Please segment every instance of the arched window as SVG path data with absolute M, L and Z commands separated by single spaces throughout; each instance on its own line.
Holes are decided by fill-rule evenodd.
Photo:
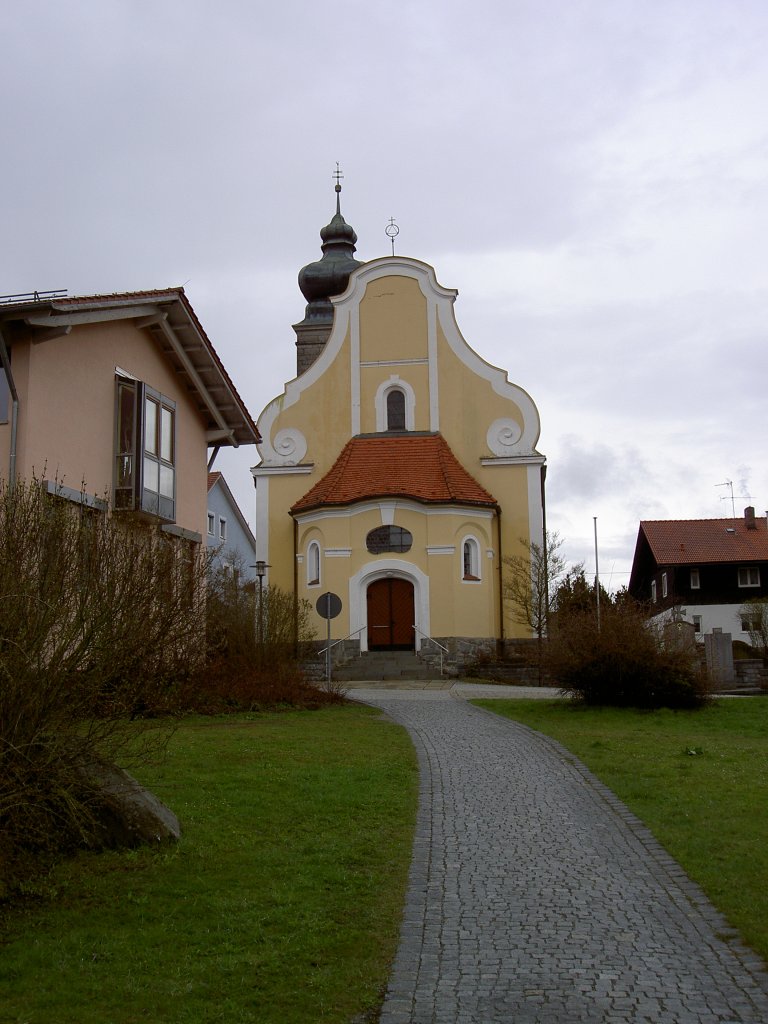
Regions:
M 392 431 L 404 431 L 406 428 L 406 404 L 405 395 L 402 390 L 396 388 L 387 392 L 386 399 L 387 425 L 387 430 Z
M 406 552 L 411 549 L 413 541 L 412 535 L 409 531 L 395 525 L 384 525 L 369 532 L 366 538 L 367 550 L 374 555 L 388 552 Z
M 318 543 L 314 541 L 309 544 L 307 555 L 307 586 L 319 586 L 320 582 L 320 547 Z
M 463 580 L 468 581 L 479 581 L 481 577 L 480 574 L 480 555 L 478 542 L 475 538 L 469 537 L 464 540 L 462 547 L 462 558 Z

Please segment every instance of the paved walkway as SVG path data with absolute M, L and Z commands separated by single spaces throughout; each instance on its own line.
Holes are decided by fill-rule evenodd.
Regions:
M 381 1017 L 381 1024 L 614 1024 L 768 1024 L 768 986 L 759 960 L 738 944 L 733 932 L 640 822 L 567 751 L 524 727 L 471 706 L 454 691 L 352 690 L 349 695 L 379 707 L 409 730 L 419 755 L 421 784 L 417 830 L 400 944 Z

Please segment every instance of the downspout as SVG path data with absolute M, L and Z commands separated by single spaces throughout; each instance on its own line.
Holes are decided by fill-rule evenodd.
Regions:
M 501 519 L 501 507 L 497 506 L 496 510 L 497 516 L 498 546 L 498 563 L 499 585 L 499 611 L 500 615 L 499 628 L 499 642 L 501 649 L 501 654 L 503 655 L 505 637 L 504 634 L 504 607 L 503 574 L 502 542 Z
M 15 486 L 16 478 L 17 436 L 19 400 L 11 370 L 9 356 L 4 337 L 0 328 L 0 360 L 5 373 L 12 399 L 11 428 L 10 443 L 8 491 L 12 492 Z
M 295 517 L 293 519 L 293 584 L 294 638 L 294 655 L 298 657 L 299 651 L 298 624 L 298 562 L 297 558 L 298 552 L 298 523 Z

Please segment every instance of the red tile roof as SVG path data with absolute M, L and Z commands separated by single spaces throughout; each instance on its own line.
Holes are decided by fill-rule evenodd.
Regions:
M 639 526 L 647 540 L 656 563 L 660 565 L 743 562 L 768 560 L 768 527 L 765 517 L 757 517 L 754 521 L 757 529 L 748 528 L 746 519 L 725 519 L 642 521 Z
M 222 476 L 221 472 L 218 471 L 208 472 L 207 483 L 207 489 L 209 492 L 216 483 Z
M 496 508 L 498 503 L 460 464 L 440 434 L 359 435 L 348 442 L 328 473 L 292 507 L 291 512 L 296 513 L 327 505 L 346 505 L 370 498 L 397 497 L 410 498 L 423 503 L 474 505 Z

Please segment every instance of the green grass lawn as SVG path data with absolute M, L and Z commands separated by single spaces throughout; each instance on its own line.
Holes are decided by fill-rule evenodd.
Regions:
M 768 962 L 768 698 L 722 699 L 701 711 L 640 711 L 578 707 L 566 701 L 489 700 L 475 703 L 516 720 L 557 739 L 584 762 L 639 817 L 704 890 L 748 943 Z
M 417 766 L 407 734 L 370 709 L 353 706 L 230 719 L 196 719 L 185 722 L 173 736 L 165 764 L 136 774 L 180 817 L 185 834 L 176 848 L 82 856 L 58 867 L 40 888 L 40 897 L 12 910 L 4 924 L 0 952 L 0 1023 L 5 1024 L 163 1024 L 347 1022 L 376 1008 L 397 943 L 417 799 Z

